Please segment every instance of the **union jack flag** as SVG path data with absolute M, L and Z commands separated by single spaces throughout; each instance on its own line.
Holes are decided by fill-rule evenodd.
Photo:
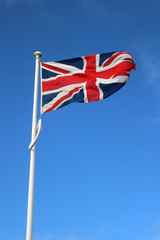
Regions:
M 113 52 L 111 53 L 107 53 L 87 56 L 79 58 L 70 59 L 56 62 L 49 62 L 41 63 L 41 68 L 42 72 L 41 76 L 41 113 L 44 113 L 53 110 L 57 109 L 73 102 L 91 102 L 100 100 L 106 98 L 124 86 L 129 77 L 131 70 L 135 69 L 135 64 L 133 58 L 129 53 L 123 52 Z

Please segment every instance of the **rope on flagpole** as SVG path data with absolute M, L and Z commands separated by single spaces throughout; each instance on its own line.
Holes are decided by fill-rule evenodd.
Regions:
M 36 136 L 35 137 L 31 142 L 29 146 L 30 151 L 31 150 L 35 144 L 39 136 L 41 130 L 42 122 L 41 118 L 40 118 L 37 125 L 36 132 Z

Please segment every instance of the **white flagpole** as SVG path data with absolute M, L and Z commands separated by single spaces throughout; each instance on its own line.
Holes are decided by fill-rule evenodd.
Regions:
M 35 166 L 35 143 L 33 147 L 32 145 L 30 156 L 30 168 L 29 183 L 28 202 L 27 222 L 26 239 L 27 240 L 32 240 L 33 219 L 33 209 L 34 191 L 34 184 Z M 36 62 L 35 69 L 35 77 L 34 94 L 33 109 L 32 128 L 32 135 L 31 142 L 33 142 L 36 136 L 37 130 L 37 112 L 38 94 L 38 89 L 39 77 L 39 73 L 40 57 L 43 55 L 38 51 L 34 53 L 34 54 Z

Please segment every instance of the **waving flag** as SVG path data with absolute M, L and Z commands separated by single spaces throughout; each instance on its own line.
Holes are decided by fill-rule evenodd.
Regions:
M 116 52 L 114 53 L 109 53 L 87 56 L 79 58 L 71 59 L 55 62 L 49 62 L 41 63 L 42 76 L 41 81 L 41 113 L 44 113 L 53 110 L 57 109 L 73 102 L 91 102 L 100 100 L 108 97 L 125 85 L 126 81 L 129 79 L 130 71 L 135 69 L 135 64 L 133 58 L 129 53 L 123 52 Z

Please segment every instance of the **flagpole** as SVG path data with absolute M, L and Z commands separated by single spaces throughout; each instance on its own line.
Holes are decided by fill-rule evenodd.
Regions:
M 27 223 L 26 236 L 26 240 L 32 240 L 33 219 L 33 210 L 34 192 L 34 184 L 35 166 L 35 149 L 36 151 L 35 144 L 34 144 L 30 150 L 31 150 L 30 155 L 30 169 L 29 182 L 28 201 Z M 38 91 L 39 75 L 39 71 L 40 57 L 43 55 L 38 51 L 34 53 L 35 59 L 35 78 L 34 93 L 33 108 L 32 127 L 32 135 L 31 142 L 33 142 L 36 136 L 37 130 L 37 111 L 38 95 Z

